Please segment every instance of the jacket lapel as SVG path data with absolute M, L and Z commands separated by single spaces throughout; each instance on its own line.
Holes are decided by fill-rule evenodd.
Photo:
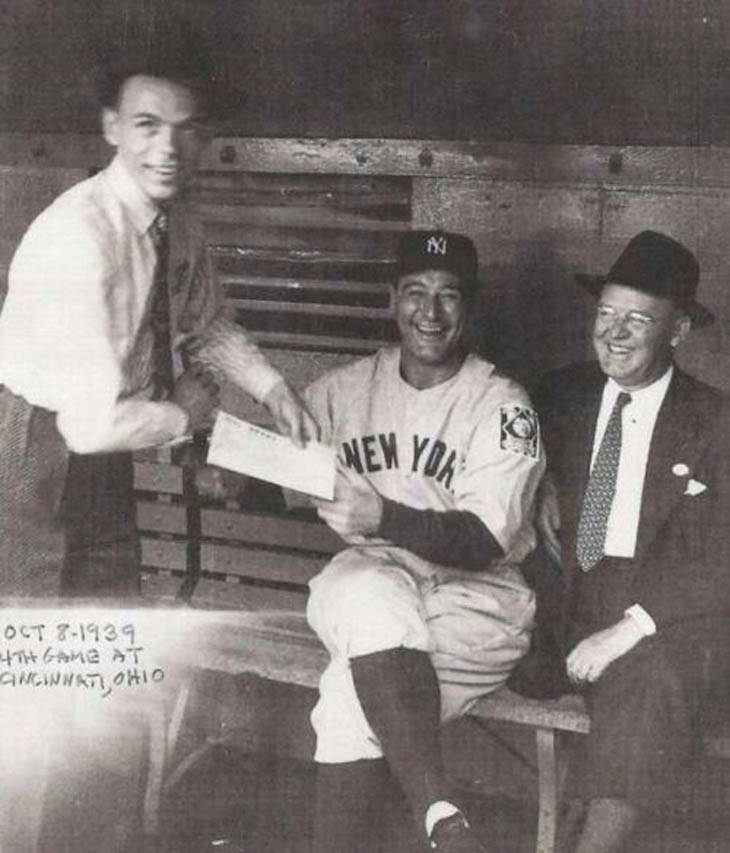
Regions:
M 639 560 L 656 537 L 659 529 L 686 488 L 688 476 L 673 472 L 674 467 L 679 464 L 686 466 L 686 472 L 694 472 L 701 448 L 700 437 L 697 433 L 697 412 L 692 403 L 692 383 L 688 377 L 675 368 L 675 372 L 657 417 L 648 460 L 643 492 L 636 555 Z

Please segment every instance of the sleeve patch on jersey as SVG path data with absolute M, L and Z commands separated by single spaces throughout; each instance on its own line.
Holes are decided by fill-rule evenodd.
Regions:
M 519 406 L 500 406 L 500 446 L 503 450 L 537 459 L 539 450 L 539 429 L 537 413 L 531 409 Z

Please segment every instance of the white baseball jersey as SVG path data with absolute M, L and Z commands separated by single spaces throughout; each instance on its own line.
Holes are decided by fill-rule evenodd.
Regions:
M 368 478 L 382 496 L 417 509 L 472 511 L 483 522 L 506 554 L 499 562 L 519 563 L 534 547 L 535 537 L 532 516 L 533 497 L 544 467 L 537 417 L 522 386 L 498 374 L 493 364 L 470 354 L 454 377 L 432 387 L 418 390 L 400 376 L 400 347 L 392 347 L 325 374 L 306 390 L 307 403 L 322 429 L 322 440 L 336 448 L 342 461 Z

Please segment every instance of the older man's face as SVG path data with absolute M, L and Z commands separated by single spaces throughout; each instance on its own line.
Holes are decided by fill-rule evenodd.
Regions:
M 673 347 L 688 333 L 690 322 L 686 315 L 677 309 L 671 301 L 622 285 L 609 283 L 604 286 L 598 302 L 593 334 L 593 345 L 603 372 L 628 391 L 638 390 L 651 384 L 665 372 L 672 360 Z

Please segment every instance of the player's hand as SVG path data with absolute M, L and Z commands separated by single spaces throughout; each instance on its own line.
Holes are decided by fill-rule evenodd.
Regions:
M 632 649 L 645 635 L 636 620 L 630 616 L 625 617 L 610 627 L 592 634 L 577 644 L 567 657 L 566 667 L 569 680 L 576 684 L 596 681 L 610 664 Z
M 202 426 L 210 414 L 219 404 L 219 386 L 212 373 L 199 364 L 194 364 L 186 370 L 177 380 L 171 395 L 170 400 L 180 406 L 188 416 L 188 431 L 192 432 Z
M 263 401 L 273 418 L 276 426 L 280 433 L 290 437 L 294 444 L 299 447 L 305 447 L 307 440 L 318 440 L 320 432 L 318 426 L 300 398 L 290 386 L 282 380 L 274 385 Z
M 378 531 L 382 517 L 383 503 L 381 496 L 366 478 L 338 461 L 335 485 L 335 496 L 333 501 L 314 499 L 318 514 L 329 526 L 344 539 L 356 535 L 373 535 Z
M 546 472 L 539 486 L 536 499 L 537 504 L 536 511 L 536 525 L 544 546 L 549 556 L 557 565 L 561 565 L 561 545 L 559 537 L 560 525 L 561 527 L 557 491 L 550 473 Z

